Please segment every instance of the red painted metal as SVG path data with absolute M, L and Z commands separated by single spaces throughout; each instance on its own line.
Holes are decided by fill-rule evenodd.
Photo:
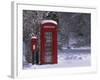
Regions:
M 52 51 L 52 64 L 57 64 L 58 63 L 57 59 L 58 61 L 57 56 L 57 45 L 58 47 L 57 42 L 57 25 L 52 23 L 44 23 L 46 24 L 42 24 L 41 27 L 41 43 L 40 56 L 40 64 L 46 64 L 45 58 L 45 54 L 46 46 L 45 47 L 46 42 L 46 38 L 45 34 L 48 32 L 52 32 L 52 46 L 53 44 Z
M 35 51 L 37 47 L 38 41 L 36 37 L 32 37 L 31 42 L 32 46 L 31 44 L 32 48 L 31 46 L 32 52 L 33 54 L 34 52 Z

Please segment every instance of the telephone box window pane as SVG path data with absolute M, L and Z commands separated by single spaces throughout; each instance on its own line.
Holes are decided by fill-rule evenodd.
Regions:
M 52 32 L 46 32 L 45 35 L 46 39 L 45 50 L 45 62 L 48 63 L 52 63 L 52 52 L 53 54 L 52 46 L 53 42 L 52 44 Z

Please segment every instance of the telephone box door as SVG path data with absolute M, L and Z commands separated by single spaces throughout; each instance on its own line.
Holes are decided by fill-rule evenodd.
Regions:
M 49 64 L 47 63 L 52 64 L 57 64 L 57 32 L 56 28 L 44 28 L 42 29 L 41 30 L 41 50 L 40 63 L 43 64 Z

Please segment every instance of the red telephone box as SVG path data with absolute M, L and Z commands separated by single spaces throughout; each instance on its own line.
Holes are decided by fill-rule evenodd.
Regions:
M 52 64 L 57 64 L 58 60 L 57 62 L 57 22 L 52 20 L 43 20 L 41 23 L 41 40 L 40 44 L 41 42 L 40 56 L 40 64 L 49 64 L 47 63 Z

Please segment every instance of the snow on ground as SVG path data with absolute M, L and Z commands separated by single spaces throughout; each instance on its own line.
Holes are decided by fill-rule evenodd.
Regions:
M 86 50 L 91 48 L 86 46 L 87 47 L 72 47 L 71 45 L 70 49 L 73 50 L 71 49 L 76 50 L 74 49 L 82 50 Z M 64 46 L 64 47 L 61 48 L 64 50 L 68 49 L 68 48 Z
M 75 67 L 86 66 L 90 66 L 91 64 L 91 58 L 90 49 L 85 49 L 87 50 L 83 49 L 82 50 L 80 49 L 73 49 L 75 50 L 71 49 L 67 50 L 67 49 L 63 51 L 58 51 L 58 55 L 59 53 L 58 58 L 58 64 L 52 64 L 38 65 L 32 65 L 30 64 L 24 65 L 24 69 L 34 69 L 45 68 L 49 68 L 64 67 Z
M 90 60 L 91 55 L 90 54 L 85 52 L 86 53 L 82 52 L 84 53 L 71 53 L 65 54 L 67 53 L 59 54 L 58 59 L 59 64 L 65 64 L 66 67 L 70 67 L 81 66 L 89 66 L 90 64 L 90 62 L 91 58 Z

